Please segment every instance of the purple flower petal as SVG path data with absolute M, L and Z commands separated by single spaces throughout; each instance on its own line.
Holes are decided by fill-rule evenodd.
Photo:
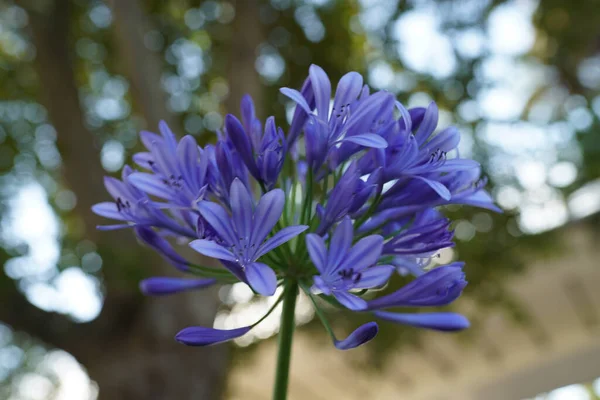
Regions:
M 331 83 L 325 71 L 320 67 L 314 64 L 309 67 L 309 74 L 315 98 L 316 107 L 319 119 L 327 122 L 329 113 L 329 107 L 331 96 Z
M 260 245 L 271 231 L 278 221 L 281 216 L 285 202 L 285 193 L 280 189 L 275 189 L 263 195 L 256 207 L 253 223 L 253 230 L 251 240 L 251 244 Z
M 161 136 L 151 132 L 147 131 L 141 131 L 139 135 L 141 140 L 145 147 L 149 150 L 151 150 L 153 146 L 153 143 L 163 143 L 163 139 Z
M 365 310 L 367 307 L 367 302 L 363 299 L 355 295 L 346 292 L 340 291 L 332 291 L 334 296 L 341 304 L 349 309 L 354 311 Z
M 378 327 L 377 323 L 373 322 L 369 322 L 362 325 L 352 332 L 346 339 L 340 340 L 334 340 L 335 347 L 341 350 L 347 350 L 355 348 L 364 344 L 370 341 L 377 335 L 378 331 Z
M 199 211 L 202 216 L 216 232 L 220 238 L 226 241 L 228 245 L 231 245 L 238 242 L 238 238 L 231 224 L 230 217 L 223 207 L 215 203 L 206 201 L 201 201 L 197 206 Z
M 198 146 L 195 139 L 192 136 L 188 135 L 183 137 L 177 147 L 177 158 L 179 170 L 192 193 L 195 195 L 197 190 L 204 185 L 208 164 L 208 157 L 202 157 Z
M 265 242 L 259 249 L 256 255 L 257 258 L 267 253 L 277 247 L 287 242 L 306 230 L 309 227 L 305 225 L 300 225 L 296 226 L 292 226 L 286 227 L 279 231 Z
M 191 242 L 189 245 L 191 247 L 196 251 L 205 256 L 228 261 L 236 262 L 238 261 L 234 254 L 224 247 L 218 244 L 213 241 L 203 239 L 199 239 Z
M 235 227 L 238 234 L 238 239 L 243 239 L 243 240 L 247 246 L 249 243 L 252 230 L 253 207 L 252 196 L 240 179 L 236 178 L 231 185 L 230 198 L 233 221 Z
M 270 296 L 274 294 L 277 287 L 277 278 L 275 272 L 267 265 L 259 262 L 255 262 L 246 266 L 245 271 L 248 284 L 258 293 L 264 296 Z
M 167 240 L 160 236 L 152 229 L 143 227 L 135 227 L 135 232 L 137 237 L 164 257 L 178 269 L 184 271 L 188 271 L 188 262 L 174 250 L 170 243 Z
M 441 197 L 445 200 L 450 200 L 451 198 L 451 194 L 447 187 L 442 184 L 442 183 L 416 175 L 412 177 L 420 180 L 424 182 L 430 187 Z
M 438 121 L 438 114 L 439 116 L 438 108 L 435 102 L 431 102 L 428 106 L 422 121 L 419 126 L 415 135 L 419 146 L 423 145 L 430 136 L 434 131 L 437 125 Z
M 348 136 L 342 139 L 342 142 L 349 142 L 357 144 L 365 147 L 372 148 L 387 148 L 388 144 L 386 140 L 382 137 L 376 134 L 367 133 L 359 134 L 358 135 Z
M 189 327 L 182 330 L 174 337 L 180 343 L 191 346 L 206 346 L 225 342 L 240 337 L 247 333 L 252 327 L 249 326 L 239 328 L 230 330 L 223 330 L 205 327 Z
M 128 220 L 119 211 L 115 202 L 102 202 L 92 206 L 92 211 L 96 214 L 108 218 L 123 221 Z
M 425 144 L 425 147 L 431 151 L 434 151 L 438 149 L 445 152 L 449 152 L 457 147 L 460 141 L 460 133 L 456 127 L 451 126 L 445 129 L 433 137 L 430 141 Z
M 336 228 L 331 238 L 330 249 L 327 260 L 330 268 L 336 268 L 347 255 L 351 247 L 353 238 L 353 227 L 352 222 L 349 217 L 345 217 Z
M 261 178 L 254 157 L 254 150 L 249 136 L 250 132 L 246 132 L 240 121 L 235 116 L 228 114 L 225 118 L 225 124 L 227 133 L 237 152 L 247 167 L 249 171 L 257 180 Z
M 102 231 L 109 231 L 130 228 L 134 226 L 136 226 L 132 224 L 117 224 L 113 225 L 100 225 L 96 226 L 96 229 Z
M 470 326 L 468 319 L 461 315 L 456 313 L 421 313 L 423 314 L 398 313 L 381 311 L 377 311 L 373 314 L 385 320 L 397 323 L 435 330 L 442 331 L 457 331 L 465 329 Z
M 135 172 L 128 176 L 129 182 L 139 189 L 148 194 L 156 196 L 165 199 L 170 199 L 172 196 L 172 188 L 164 183 L 163 179 L 156 175 L 148 173 Z
M 359 289 L 367 289 L 375 287 L 384 285 L 389 279 L 396 267 L 389 265 L 382 265 L 369 268 L 364 270 L 360 273 L 361 277 L 359 281 L 354 285 L 354 288 Z
M 338 83 L 334 99 L 333 108 L 334 112 L 338 112 L 341 110 L 342 106 L 345 107 L 356 99 L 362 90 L 363 78 L 358 72 L 349 72 L 342 77 Z
M 255 118 L 255 113 L 254 104 L 252 98 L 247 94 L 242 97 L 241 104 L 241 110 L 242 122 L 245 129 L 250 133 L 251 128 L 253 122 Z
M 216 279 L 190 279 L 166 277 L 151 277 L 140 282 L 140 289 L 145 295 L 154 296 L 167 295 L 184 291 L 204 288 L 212 285 L 217 282 Z
M 140 152 L 135 154 L 134 154 L 132 158 L 135 163 L 139 166 L 143 168 L 148 170 L 152 170 L 152 165 L 154 161 L 152 156 L 151 153 L 147 152 Z
M 308 252 L 312 262 L 320 273 L 324 273 L 326 265 L 327 259 L 327 250 L 324 241 L 321 236 L 311 233 L 306 235 L 306 243 Z
M 292 100 L 299 106 L 308 114 L 312 113 L 312 110 L 301 93 L 296 90 L 284 87 L 280 89 L 280 92 Z
M 462 270 L 462 263 L 454 263 L 447 265 L 435 268 L 422 275 L 396 291 L 387 295 L 377 298 L 368 302 L 369 309 L 378 309 L 392 307 L 439 306 L 447 305 L 459 297 L 467 283 L 464 278 L 464 273 Z
M 371 235 L 360 240 L 354 245 L 341 264 L 335 267 L 329 274 L 335 273 L 339 270 L 348 268 L 352 268 L 355 272 L 359 272 L 368 267 L 376 263 L 381 254 L 383 243 L 383 237 L 376 235 Z

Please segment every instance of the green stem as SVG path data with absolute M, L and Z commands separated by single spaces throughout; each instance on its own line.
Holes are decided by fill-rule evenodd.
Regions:
M 291 358 L 292 342 L 295 325 L 295 308 L 298 292 L 298 283 L 291 279 L 286 281 L 283 296 L 283 305 L 278 343 L 278 352 L 276 373 L 276 377 L 273 395 L 273 400 L 283 400 L 287 399 L 287 391 L 289 379 L 290 362 Z

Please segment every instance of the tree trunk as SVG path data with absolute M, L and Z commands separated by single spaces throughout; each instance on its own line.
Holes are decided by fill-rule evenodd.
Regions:
M 228 82 L 230 89 L 225 106 L 228 113 L 239 114 L 241 97 L 245 94 L 251 95 L 254 100 L 258 116 L 263 117 L 261 113 L 264 109 L 263 105 L 262 86 L 255 65 L 257 57 L 258 47 L 264 39 L 264 34 L 260 20 L 260 12 L 261 0 L 236 0 L 235 5 L 235 17 L 232 28 L 233 32 L 228 61 Z
M 158 299 L 144 299 L 126 283 L 123 271 L 127 265 L 106 265 L 104 269 L 106 296 L 104 307 L 98 319 L 88 324 L 74 324 L 55 314 L 37 313 L 37 318 L 19 318 L 19 313 L 6 310 L 7 322 L 18 329 L 22 328 L 72 353 L 87 369 L 91 378 L 99 384 L 100 399 L 158 399 L 163 400 L 220 399 L 228 358 L 227 346 L 196 349 L 177 344 L 172 338 L 178 330 L 190 325 L 211 325 L 217 306 L 216 290 Z M 69 48 L 69 2 L 60 0 L 53 2 L 45 9 L 30 10 L 30 22 L 34 41 L 37 51 L 36 64 L 41 83 L 41 98 L 58 133 L 58 142 L 63 158 L 64 174 L 69 187 L 76 193 L 78 201 L 76 211 L 85 222 L 85 235 L 97 241 L 101 255 L 105 250 L 122 256 L 114 259 L 132 259 L 130 252 L 138 251 L 130 232 L 125 238 L 121 233 L 105 232 L 98 235 L 94 231 L 95 217 L 89 210 L 92 204 L 108 198 L 100 182 L 103 172 L 98 160 L 98 148 L 83 121 Z M 158 58 L 137 58 L 139 53 L 131 54 L 136 64 L 129 64 L 136 100 L 141 100 L 141 107 L 149 123 L 154 125 L 158 118 L 169 119 L 160 94 L 159 75 L 161 70 Z M 173 269 L 153 254 L 154 263 L 148 261 L 149 257 L 133 258 L 135 265 L 141 263 L 149 269 L 144 274 L 172 275 Z M 129 35 L 129 31 L 142 32 L 142 28 L 134 26 L 123 28 L 119 25 L 134 25 L 144 21 L 142 17 L 121 19 L 116 11 L 117 35 Z M 119 6 L 131 7 L 135 1 L 118 1 Z M 122 45 L 134 45 L 138 37 Z M 20 309 L 21 314 L 26 315 L 27 311 Z M 14 301 L 22 306 L 25 302 Z

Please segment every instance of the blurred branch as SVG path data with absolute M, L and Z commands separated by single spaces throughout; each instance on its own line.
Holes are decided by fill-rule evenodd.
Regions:
M 252 96 L 259 116 L 265 110 L 262 93 L 263 87 L 255 66 L 258 52 L 258 48 L 264 39 L 263 25 L 260 21 L 261 0 L 236 0 L 235 5 L 235 17 L 232 28 L 232 36 L 228 60 L 227 73 L 229 88 L 229 95 L 225 105 L 228 113 L 238 113 L 242 96 L 248 93 Z
M 77 203 L 73 214 L 82 219 L 87 237 L 94 240 L 96 236 L 95 227 L 100 220 L 90 210 L 91 206 L 107 197 L 103 188 L 102 178 L 105 173 L 99 161 L 99 150 L 94 142 L 92 133 L 85 126 L 80 109 L 80 104 L 73 69 L 69 44 L 69 1 L 57 1 L 53 7 L 47 6 L 43 14 L 38 12 L 30 12 L 32 37 L 36 47 L 36 60 L 35 64 L 40 81 L 42 102 L 48 110 L 50 119 L 58 134 L 57 142 L 63 161 L 63 173 L 69 187 L 76 189 Z
M 155 130 L 160 120 L 165 120 L 174 132 L 179 130 L 179 123 L 165 107 L 166 95 L 162 88 L 161 82 L 162 72 L 162 60 L 159 54 L 151 51 L 145 46 L 144 37 L 147 32 L 151 31 L 150 24 L 139 1 L 135 0 L 128 1 L 106 0 L 114 15 L 114 27 L 115 43 L 119 51 L 119 57 L 127 74 L 132 87 L 135 100 L 147 122 L 149 129 Z

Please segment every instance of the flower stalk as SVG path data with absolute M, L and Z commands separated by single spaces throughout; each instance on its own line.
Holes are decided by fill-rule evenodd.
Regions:
M 295 307 L 298 294 L 298 284 L 293 280 L 288 280 L 285 284 L 283 298 L 283 305 L 279 335 L 278 340 L 278 351 L 276 373 L 273 395 L 273 400 L 283 400 L 287 399 L 290 366 L 293 335 L 295 328 Z

